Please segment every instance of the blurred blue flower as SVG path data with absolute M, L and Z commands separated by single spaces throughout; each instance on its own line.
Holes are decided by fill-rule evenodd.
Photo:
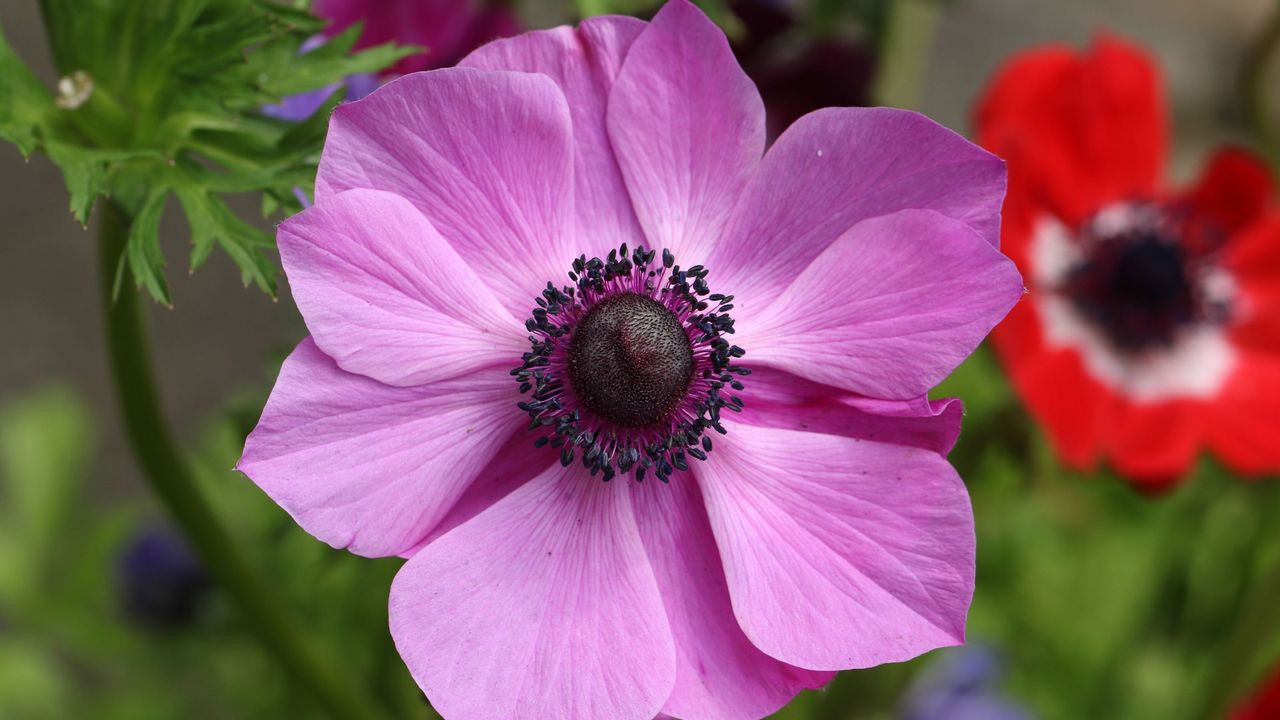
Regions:
M 344 101 L 349 102 L 363 98 L 380 86 L 380 80 L 376 74 L 357 74 L 345 77 L 341 83 L 336 83 L 308 92 L 287 96 L 280 103 L 263 106 L 260 111 L 265 115 L 279 119 L 291 121 L 303 121 L 320 108 L 333 92 L 345 86 L 346 90 Z M 302 45 L 301 52 L 305 53 L 317 48 L 325 42 L 326 37 L 318 35 L 311 38 Z
M 349 102 L 360 99 L 379 87 L 380 82 L 377 76 L 372 74 L 358 74 L 346 77 L 342 83 L 333 84 L 313 91 L 287 96 L 280 103 L 263 106 L 261 112 L 265 115 L 279 119 L 293 121 L 301 121 L 309 117 L 320 108 L 332 93 L 345 85 L 346 91 L 344 101 Z
M 123 609 L 129 617 L 143 624 L 158 627 L 176 627 L 192 621 L 202 606 L 212 585 L 210 576 L 183 538 L 170 528 L 153 528 L 141 532 L 131 539 L 119 557 L 118 580 Z
M 979 644 L 969 645 L 939 652 L 936 660 L 916 678 L 902 698 L 899 715 L 902 720 L 1031 720 L 1034 716 L 1026 709 L 999 694 L 999 686 L 1003 675 L 1001 658 L 993 648 Z

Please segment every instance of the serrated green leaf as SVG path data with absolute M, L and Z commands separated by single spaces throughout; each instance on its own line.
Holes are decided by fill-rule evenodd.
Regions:
M 216 177 L 206 171 L 199 176 L 209 187 L 249 189 L 247 184 L 256 183 L 252 189 L 282 188 L 300 184 L 309 185 L 313 182 L 319 149 L 323 144 L 332 111 L 345 95 L 345 88 L 338 87 L 306 120 L 291 122 L 262 117 L 255 122 L 247 120 L 234 129 L 214 130 L 196 130 L 190 139 L 201 153 L 236 171 Z M 219 190 L 223 192 L 237 192 L 241 190 Z
M 423 48 L 411 46 L 399 46 L 390 43 L 369 48 L 357 54 L 351 52 L 360 36 L 362 25 L 357 23 L 323 44 L 296 58 L 297 62 L 292 62 L 286 57 L 273 57 L 265 52 L 254 58 L 258 67 L 248 66 L 248 72 L 256 73 L 254 79 L 263 91 L 277 98 L 322 87 L 351 75 L 376 72 L 393 64 L 401 58 L 420 52 Z M 272 49 L 276 54 L 288 49 L 284 45 Z
M 172 303 L 163 270 L 165 264 L 159 241 L 159 224 L 168 196 L 167 189 L 161 188 L 150 195 L 131 224 L 125 250 L 129 270 L 139 288 L 145 288 L 158 303 L 171 307 Z
M 328 24 L 328 20 L 319 17 L 307 11 L 304 6 L 311 3 L 294 4 L 298 7 L 290 7 L 274 0 L 256 0 L 257 5 L 270 12 L 274 19 L 278 22 L 309 35 L 320 32 Z
M 139 197 L 139 203 L 145 195 L 149 186 L 134 182 L 113 190 L 111 183 L 112 168 L 123 172 L 130 178 L 157 178 L 166 175 L 166 165 L 161 154 L 151 150 L 98 150 L 49 140 L 44 146 L 46 155 L 62 170 L 70 198 L 70 209 L 76 220 L 86 225 L 95 200 L 100 196 L 114 195 L 117 200 Z M 150 164 L 145 170 L 135 166 L 140 160 Z M 143 186 L 142 194 L 137 190 Z
M 247 285 L 252 282 L 273 298 L 276 291 L 275 266 L 266 253 L 275 246 L 271 237 L 266 233 L 249 225 L 235 215 L 221 198 L 194 184 L 179 184 L 175 189 L 192 231 L 193 249 L 191 259 L 192 272 L 207 259 L 216 245 L 221 247 L 241 270 L 242 281 Z
M 57 142 L 50 142 L 45 145 L 46 154 L 62 171 L 65 183 L 70 196 L 70 210 L 78 222 L 86 225 L 94 201 L 99 196 L 107 194 L 109 189 L 107 182 L 108 172 L 106 164 L 79 148 Z
M 299 122 L 294 123 L 280 138 L 276 147 L 281 162 L 297 162 L 304 158 L 316 148 L 322 146 L 327 133 L 329 121 L 333 111 L 345 96 L 345 88 L 339 88 L 326 99 L 310 116 Z
M 261 213 L 263 218 L 268 218 L 281 210 L 282 204 L 276 196 L 269 192 L 262 194 L 261 207 Z
M 190 271 L 194 271 L 208 259 L 217 243 L 217 223 L 209 206 L 208 195 L 198 187 L 188 186 L 179 186 L 175 191 L 186 215 L 192 234 L 192 252 L 190 258 Z
M 262 116 L 260 108 L 289 94 L 338 86 L 347 75 L 379 71 L 415 49 L 384 46 L 353 54 L 360 29 L 352 28 L 312 52 L 300 53 L 302 45 L 325 25 L 299 8 L 265 0 L 153 0 L 145 3 L 114 0 L 42 0 L 41 5 L 58 70 L 62 75 L 83 74 L 85 86 L 93 90 L 74 111 L 58 110 L 49 91 L 40 85 L 0 39 L 0 138 L 15 142 L 24 153 L 43 148 L 63 172 L 75 218 L 86 223 L 97 196 L 108 196 L 130 215 L 131 229 L 117 280 L 126 271 L 159 302 L 170 303 L 157 227 L 169 191 L 176 191 L 193 230 L 191 268 L 199 267 L 217 247 L 237 264 L 244 280 L 274 295 L 277 269 L 270 235 L 234 216 L 222 194 L 261 193 L 266 209 L 298 210 L 293 188 L 311 189 L 330 114 L 343 92 L 335 89 L 325 106 L 300 124 Z

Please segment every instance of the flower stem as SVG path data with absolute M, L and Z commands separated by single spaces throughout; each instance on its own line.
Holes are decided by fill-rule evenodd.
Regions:
M 146 480 L 170 512 L 209 571 L 217 579 L 247 625 L 299 685 L 308 689 L 317 701 L 335 718 L 356 719 L 381 717 L 381 713 L 339 671 L 323 661 L 271 590 L 247 563 L 196 487 L 189 468 L 175 445 L 162 412 L 150 362 L 146 329 L 138 292 L 126 281 L 115 298 L 112 294 L 118 266 L 123 254 L 131 223 L 127 213 L 113 201 L 100 203 L 100 279 L 108 354 L 127 440 Z
M 1171 587 L 1182 582 L 1194 534 L 1188 530 L 1195 528 L 1208 501 L 1205 496 L 1204 483 L 1201 478 L 1195 478 L 1177 490 L 1175 495 L 1162 500 L 1166 505 L 1161 509 L 1150 545 L 1146 550 L 1144 568 L 1134 570 L 1129 580 L 1133 588 L 1132 617 L 1114 636 L 1104 656 L 1096 665 L 1095 684 L 1086 717 L 1108 717 L 1117 714 L 1125 698 L 1131 697 L 1133 660 L 1158 632 L 1161 621 L 1160 608 Z
M 1280 2 L 1277 2 L 1261 30 L 1245 55 L 1240 80 L 1240 96 L 1244 118 L 1260 147 L 1273 164 L 1280 166 L 1280 131 L 1270 113 L 1268 105 L 1268 81 L 1280 47 Z
M 934 39 L 939 13 L 938 0 L 890 0 L 884 21 L 883 36 L 880 41 L 873 95 L 873 99 L 876 105 L 914 109 L 918 105 Z

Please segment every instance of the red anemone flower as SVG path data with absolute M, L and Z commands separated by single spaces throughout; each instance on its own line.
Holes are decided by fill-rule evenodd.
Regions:
M 1072 467 L 1087 470 L 1103 460 L 1144 489 L 1157 490 L 1176 482 L 1204 448 L 1241 473 L 1256 474 L 1280 469 L 1280 350 L 1280 216 L 1271 205 L 1272 179 L 1266 168 L 1244 150 L 1220 149 L 1190 187 L 1170 188 L 1165 173 L 1168 123 L 1159 73 L 1145 53 L 1113 37 L 1103 36 L 1085 53 L 1060 45 L 1037 48 L 1015 57 L 995 76 L 976 112 L 978 143 L 1006 159 L 1009 173 L 1002 246 L 1022 271 L 1030 293 L 993 334 L 994 346 L 1031 413 L 1044 425 L 1059 455 Z

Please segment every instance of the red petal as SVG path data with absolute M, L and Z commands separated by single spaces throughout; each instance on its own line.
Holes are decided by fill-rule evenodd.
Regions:
M 1125 401 L 1117 408 L 1115 426 L 1110 438 L 1112 464 L 1115 470 L 1144 490 L 1156 492 L 1170 488 L 1180 480 L 1193 463 L 1200 446 L 1202 403 L 1187 398 L 1153 403 L 1137 404 Z
M 1167 126 L 1162 85 L 1155 67 L 1143 52 L 1111 36 L 1102 35 L 1088 53 L 1078 53 L 1062 46 L 1046 46 L 1018 55 L 999 72 L 977 109 L 977 135 L 980 144 L 1009 161 L 1010 187 L 1026 183 L 1057 216 L 1073 225 L 1109 202 L 1156 193 L 1162 173 L 1167 139 Z
M 1280 355 L 1242 352 L 1237 369 L 1228 380 L 1220 396 L 1205 407 L 1204 420 L 1208 445 L 1223 463 L 1242 474 L 1255 475 L 1280 471 L 1280 420 Z
M 1231 330 L 1233 343 L 1250 350 L 1280 354 L 1280 215 L 1272 214 L 1250 225 L 1229 240 L 1224 259 L 1224 265 L 1230 272 L 1240 294 L 1235 309 L 1237 325 Z
M 1198 182 L 1183 195 L 1182 199 L 1199 219 L 1207 221 L 1214 230 L 1231 235 L 1262 215 L 1270 202 L 1274 189 L 1271 173 L 1263 161 L 1247 151 L 1235 148 L 1227 148 L 1217 152 L 1206 166 Z
M 1036 308 L 1027 298 L 1016 307 L 993 334 L 993 343 L 1015 386 L 1031 414 L 1044 427 L 1055 450 L 1065 464 L 1075 469 L 1087 470 L 1096 466 L 1106 437 L 1110 431 L 1108 425 L 1109 409 L 1113 402 L 1111 392 L 1087 373 L 1077 352 L 1068 348 L 1050 348 L 1045 345 Z

